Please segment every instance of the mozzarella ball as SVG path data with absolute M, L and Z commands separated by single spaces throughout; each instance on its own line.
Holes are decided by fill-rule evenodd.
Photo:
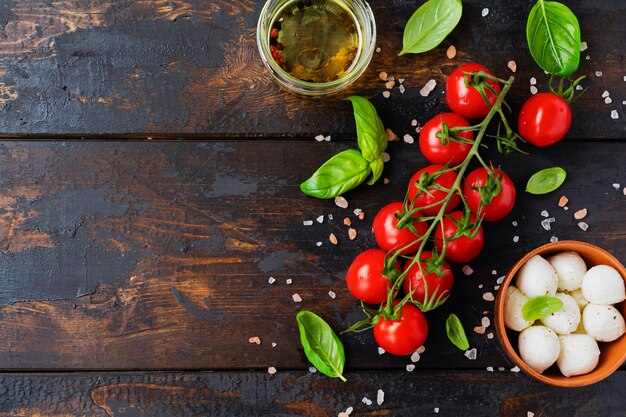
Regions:
M 522 309 L 524 305 L 529 299 L 519 289 L 514 286 L 508 286 L 504 307 L 504 322 L 506 327 L 516 331 L 520 331 L 532 325 L 534 321 L 525 321 L 522 314 Z
M 569 334 L 571 335 L 560 336 L 560 353 L 557 360 L 557 364 L 562 374 L 567 377 L 572 376 L 585 374 L 593 370 L 598 364 L 600 354 L 600 350 L 596 342 L 591 336 L 584 334 Z
M 626 299 L 626 290 L 624 280 L 616 269 L 606 265 L 598 265 L 588 270 L 583 279 L 582 288 L 583 295 L 590 303 L 599 304 L 614 304 L 622 302 Z
M 597 341 L 608 342 L 615 340 L 621 336 L 626 332 L 626 325 L 623 317 L 617 309 L 611 305 L 604 305 L 588 304 L 583 311 L 583 325 L 587 333 Z
M 541 373 L 554 364 L 559 356 L 560 350 L 560 345 L 558 337 L 554 331 L 547 327 L 543 326 L 531 326 L 522 331 L 519 335 L 518 343 L 518 347 L 522 360 L 534 370 Z
M 576 252 L 569 251 L 560 253 L 548 258 L 548 261 L 552 266 L 556 272 L 558 279 L 558 291 L 572 291 L 581 287 L 583 277 L 588 270 L 584 261 Z
M 555 312 L 541 319 L 541 321 L 544 325 L 549 327 L 560 335 L 565 335 L 574 332 L 577 328 L 580 322 L 581 318 L 580 308 L 574 299 L 570 295 L 563 293 L 557 293 L 555 297 L 559 299 L 563 302 L 563 307 Z
M 577 303 L 581 310 L 588 304 L 589 304 L 589 301 L 583 296 L 581 288 L 576 290 L 572 291 L 569 294 Z
M 531 298 L 547 295 L 555 295 L 557 288 L 558 280 L 556 272 L 550 263 L 539 255 L 535 255 L 528 260 L 520 269 L 517 274 L 517 287 L 527 296 Z

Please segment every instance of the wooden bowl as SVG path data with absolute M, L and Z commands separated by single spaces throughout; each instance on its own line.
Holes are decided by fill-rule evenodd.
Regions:
M 598 365 L 592 372 L 583 375 L 568 377 L 562 375 L 555 364 L 543 373 L 537 372 L 524 363 L 517 351 L 517 337 L 519 333 L 505 328 L 504 319 L 504 303 L 507 289 L 515 277 L 517 272 L 526 261 L 537 254 L 545 258 L 554 254 L 565 251 L 576 251 L 585 261 L 588 268 L 602 264 L 611 266 L 617 270 L 626 281 L 626 269 L 616 258 L 606 251 L 596 246 L 581 241 L 559 241 L 544 245 L 533 250 L 517 261 L 507 274 L 499 289 L 495 304 L 495 322 L 497 335 L 501 345 L 509 358 L 522 370 L 527 374 L 538 380 L 551 385 L 562 387 L 578 387 L 592 384 L 609 376 L 623 364 L 626 359 L 626 334 L 612 342 L 598 342 L 601 352 Z M 626 301 L 614 306 L 626 317 Z

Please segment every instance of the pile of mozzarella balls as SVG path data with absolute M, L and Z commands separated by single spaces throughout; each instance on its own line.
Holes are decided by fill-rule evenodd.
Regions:
M 594 266 L 588 270 L 584 261 L 576 252 L 569 251 L 556 254 L 547 259 L 537 255 L 533 256 L 519 270 L 516 277 L 516 286 L 508 286 L 505 302 L 504 315 L 505 325 L 512 330 L 520 332 L 518 342 L 519 353 L 523 361 L 537 372 L 542 373 L 556 362 L 561 373 L 567 377 L 585 374 L 592 371 L 598 364 L 600 352 L 597 342 L 609 342 L 617 339 L 625 333 L 626 329 L 624 318 L 613 305 L 626 300 L 626 293 L 624 280 L 616 269 L 606 265 Z M 527 301 L 538 296 L 555 296 L 563 302 L 563 308 L 541 319 L 539 323 L 524 320 L 521 310 Z

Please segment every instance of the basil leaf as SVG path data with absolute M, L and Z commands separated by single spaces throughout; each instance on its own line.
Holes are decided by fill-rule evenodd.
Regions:
M 528 18 L 526 30 L 527 40 L 532 57 L 541 68 L 551 74 L 559 76 L 568 77 L 578 69 L 580 58 L 580 28 L 577 18 L 568 7 L 558 2 L 539 0 L 531 10 Z
M 354 114 L 356 125 L 358 145 L 364 158 L 369 162 L 373 162 L 386 150 L 388 142 L 383 124 L 378 115 L 375 108 L 368 99 L 358 96 L 352 96 L 347 98 L 353 105 Z
M 565 181 L 567 174 L 563 168 L 557 167 L 553 167 L 544 169 L 532 175 L 528 181 L 526 188 L 526 192 L 537 195 L 549 193 L 559 188 Z
M 419 53 L 426 52 L 438 46 L 457 25 L 460 20 L 463 8 L 461 0 L 429 0 L 417 9 L 407 23 L 404 30 L 403 47 L 399 55 L 403 55 L 407 53 Z
M 379 179 L 382 174 L 384 166 L 384 158 L 382 154 L 378 157 L 378 158 L 369 164 L 370 167 L 372 172 L 372 176 L 368 182 L 367 185 L 372 185 Z
M 537 320 L 545 317 L 557 311 L 563 307 L 563 302 L 558 298 L 550 296 L 539 296 L 533 298 L 526 302 L 522 308 L 522 315 L 524 320 L 529 321 Z
M 363 157 L 359 151 L 353 149 L 349 149 L 337 154 L 324 163 L 312 176 L 300 185 L 301 191 L 308 195 L 322 199 L 329 199 L 340 195 L 354 188 L 364 182 L 369 175 L 371 171 L 368 161 Z
M 469 350 L 469 342 L 461 322 L 459 318 L 455 314 L 451 314 L 446 321 L 446 329 L 447 335 L 449 339 L 455 346 L 464 351 Z
M 342 375 L 345 361 L 344 347 L 341 341 L 328 324 L 321 318 L 315 314 L 309 311 L 300 311 L 296 317 L 300 333 L 300 340 L 307 358 L 315 367 L 319 372 L 333 378 L 339 378 L 345 382 L 346 378 Z

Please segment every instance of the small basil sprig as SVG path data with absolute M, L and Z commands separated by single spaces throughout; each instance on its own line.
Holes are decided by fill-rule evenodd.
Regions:
M 322 199 L 328 199 L 336 197 L 352 189 L 361 184 L 372 174 L 368 184 L 373 185 L 382 175 L 384 164 L 383 154 L 387 146 L 387 139 L 384 127 L 374 107 L 367 99 L 357 96 L 352 96 L 347 99 L 353 103 L 357 134 L 357 139 L 360 151 L 351 149 L 339 153 L 327 161 L 308 179 L 300 185 L 302 192 L 310 196 Z
M 551 74 L 566 77 L 571 76 L 578 68 L 580 60 L 580 29 L 578 21 L 573 12 L 566 6 L 558 2 L 538 0 L 530 12 L 527 23 L 526 32 L 528 44 L 532 57 L 541 68 Z
M 328 324 L 321 318 L 315 314 L 309 311 L 300 311 L 296 317 L 300 333 L 300 338 L 306 357 L 315 367 L 319 372 L 333 378 L 338 378 L 345 382 L 348 380 L 342 375 L 345 361 L 344 347 L 341 341 Z
M 559 310 L 563 307 L 563 302 L 558 298 L 550 296 L 539 296 L 533 298 L 526 302 L 522 308 L 522 315 L 524 320 L 529 321 L 537 320 L 545 317 Z
M 403 41 L 403 48 L 398 55 L 403 55 L 407 53 L 422 53 L 431 50 L 440 44 L 452 30 L 456 27 L 460 20 L 462 13 L 462 0 L 429 0 L 417 9 L 405 26 Z
M 557 167 L 551 167 L 539 171 L 531 176 L 527 183 L 526 192 L 537 195 L 549 193 L 559 188 L 565 181 L 567 174 L 563 168 Z
M 447 335 L 449 339 L 455 346 L 464 351 L 469 350 L 469 342 L 461 322 L 459 318 L 455 314 L 451 314 L 446 321 L 446 329 Z

